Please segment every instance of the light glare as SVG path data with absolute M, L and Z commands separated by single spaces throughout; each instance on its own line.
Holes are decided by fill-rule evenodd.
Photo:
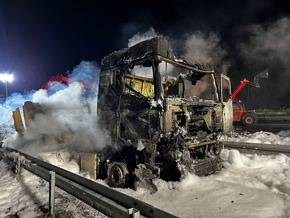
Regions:
M 12 82 L 14 78 L 13 75 L 14 74 L 2 73 L 4 74 L 0 74 L 0 81 L 5 82 Z

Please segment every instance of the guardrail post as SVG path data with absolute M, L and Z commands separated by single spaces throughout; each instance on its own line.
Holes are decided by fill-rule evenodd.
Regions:
M 50 173 L 49 191 L 49 213 L 50 217 L 55 217 L 55 172 L 53 171 L 48 172 Z
M 21 158 L 20 154 L 18 154 L 17 163 L 17 181 L 19 182 L 21 178 Z
M 128 213 L 130 218 L 140 218 L 140 211 L 134 208 L 130 208 L 129 210 L 128 208 Z
M 144 216 L 149 217 L 176 217 L 176 216 L 154 207 L 146 203 L 117 191 L 75 174 L 45 162 L 29 155 L 7 147 L 8 152 L 20 152 L 20 157 L 22 157 L 29 161 L 23 161 L 19 159 L 21 163 L 21 167 L 49 182 L 49 211 L 48 217 L 52 217 L 55 218 L 56 214 L 55 209 L 55 184 L 59 188 L 63 190 L 84 202 L 108 216 L 121 217 L 139 218 Z M 7 155 L 8 161 L 17 162 L 15 156 Z M 57 173 L 57 182 L 56 179 L 56 175 Z

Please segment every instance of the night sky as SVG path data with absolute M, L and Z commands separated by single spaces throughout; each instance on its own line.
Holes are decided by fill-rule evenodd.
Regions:
M 8 85 L 9 93 L 14 92 L 23 93 L 33 89 L 37 90 L 52 76 L 69 72 L 82 61 L 93 61 L 100 63 L 103 56 L 118 49 L 128 46 L 128 40 L 136 34 L 142 34 L 152 28 L 159 34 L 171 39 L 176 51 L 182 53 L 185 49 L 182 42 L 187 41 L 197 35 L 205 40 L 214 41 L 220 52 L 209 51 L 209 55 L 217 56 L 219 62 L 212 60 L 212 64 L 215 70 L 220 72 L 224 70 L 222 66 L 227 65 L 226 72 L 231 79 L 233 88 L 237 87 L 244 76 L 252 81 L 254 75 L 268 68 L 269 72 L 269 79 L 261 82 L 261 89 L 249 87 L 239 96 L 246 104 L 248 108 L 273 108 L 290 107 L 290 45 L 290 8 L 287 1 L 240 0 L 230 1 L 211 1 L 207 0 L 199 1 L 192 0 L 178 1 L 106 1 L 102 2 L 98 1 L 30 0 L 0 0 L 0 71 L 14 73 L 15 81 Z M 5 85 L 0 85 L 0 92 L 5 94 Z

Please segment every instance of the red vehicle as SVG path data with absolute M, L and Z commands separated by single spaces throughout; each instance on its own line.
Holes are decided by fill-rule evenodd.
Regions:
M 244 125 L 248 126 L 252 125 L 257 122 L 257 116 L 254 110 L 246 110 L 238 99 L 235 98 L 246 85 L 250 85 L 256 87 L 256 88 L 260 88 L 259 82 L 258 79 L 261 78 L 268 78 L 268 70 L 265 70 L 254 77 L 254 82 L 252 82 L 248 80 L 245 78 L 244 79 L 241 83 L 234 91 L 231 98 L 233 103 L 233 121 L 237 123 L 241 123 Z
M 44 89 L 49 90 L 54 88 L 55 86 L 60 85 L 64 85 L 65 87 L 68 86 L 69 80 L 69 79 L 70 78 L 66 77 L 60 75 L 56 75 L 56 76 L 51 77 L 47 82 L 42 85 L 41 89 Z
M 41 86 L 41 89 L 45 89 L 52 92 L 56 92 L 67 87 L 71 82 L 77 82 L 75 81 L 82 83 L 86 89 L 93 89 L 97 90 L 97 86 L 99 86 L 95 83 L 92 83 L 84 80 L 78 79 L 71 79 L 71 78 L 60 75 L 55 75 L 57 76 L 52 76 L 48 81 Z
M 249 84 L 249 85 L 256 86 L 255 84 L 251 82 L 246 79 L 245 78 L 233 93 L 232 95 L 233 109 L 233 120 L 234 122 L 241 123 L 247 126 L 252 125 L 257 121 L 257 117 L 255 113 L 255 111 L 250 111 L 246 110 L 238 99 L 235 99 L 238 94 L 245 86 Z

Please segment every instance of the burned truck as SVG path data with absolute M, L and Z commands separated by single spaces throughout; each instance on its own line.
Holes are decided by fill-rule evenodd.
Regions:
M 168 181 L 177 181 L 189 173 L 194 173 L 200 176 L 211 174 L 221 169 L 221 160 L 219 156 L 222 149 L 222 143 L 218 141 L 219 134 L 226 130 L 232 121 L 229 117 L 225 122 L 226 110 L 228 115 L 232 114 L 232 108 L 224 109 L 232 105 L 223 103 L 221 82 L 222 78 L 217 79 L 216 73 L 208 64 L 190 63 L 175 57 L 171 51 L 167 40 L 161 37 L 157 37 L 139 43 L 131 47 L 114 52 L 104 57 L 101 64 L 98 98 L 98 114 L 99 126 L 109 132 L 115 147 L 114 151 L 106 151 L 100 156 L 97 177 L 102 178 L 107 178 L 110 185 L 114 187 L 125 187 L 145 177 L 152 178 L 156 176 Z
M 131 47 L 114 52 L 104 57 L 101 64 L 97 100 L 97 108 L 98 128 L 109 133 L 110 139 L 102 150 L 90 151 L 81 150 L 80 159 L 81 170 L 89 172 L 92 179 L 107 179 L 109 185 L 113 187 L 133 187 L 143 182 L 151 181 L 155 178 L 160 178 L 169 181 L 178 181 L 189 173 L 193 173 L 199 176 L 209 175 L 221 169 L 221 160 L 219 156 L 223 146 L 219 139 L 220 134 L 231 130 L 232 124 L 232 103 L 230 99 L 230 79 L 222 74 L 218 75 L 208 64 L 190 63 L 175 57 L 167 40 L 161 37 L 156 37 L 139 43 Z M 23 107 L 24 118 L 27 125 L 39 113 L 51 114 L 46 105 L 26 102 Z M 19 109 L 13 113 L 16 129 L 21 135 L 24 130 Z M 62 142 L 66 133 L 60 132 L 56 140 Z M 45 138 L 42 134 L 40 138 Z

